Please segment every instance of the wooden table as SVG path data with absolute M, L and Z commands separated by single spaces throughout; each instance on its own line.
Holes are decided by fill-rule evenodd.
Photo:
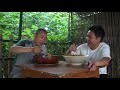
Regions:
M 54 65 L 50 65 L 36 64 L 16 65 L 17 66 L 21 68 L 22 68 L 22 75 L 23 77 L 36 78 L 99 78 L 99 69 L 98 69 L 94 71 L 89 71 L 88 68 L 87 68 L 84 66 L 75 66 L 71 65 L 64 61 L 60 61 L 59 63 Z

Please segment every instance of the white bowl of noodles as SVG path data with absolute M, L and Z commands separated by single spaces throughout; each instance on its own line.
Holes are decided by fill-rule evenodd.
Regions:
M 85 63 L 89 61 L 89 56 L 87 55 L 63 55 L 64 59 L 70 64 L 75 65 L 83 65 L 81 64 Z

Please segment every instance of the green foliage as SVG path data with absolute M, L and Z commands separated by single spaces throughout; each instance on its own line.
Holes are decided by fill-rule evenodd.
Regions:
M 80 17 L 81 15 L 80 16 L 81 12 L 80 14 L 73 12 L 71 15 L 71 33 L 70 31 L 71 35 L 70 34 L 71 38 L 71 42 L 73 42 L 77 44 L 85 43 L 86 41 L 86 35 L 88 31 L 88 29 L 92 24 L 92 23 L 89 18 L 85 18 L 84 14 L 83 17 Z M 81 41 L 82 39 L 82 43 Z
M 28 39 L 32 40 L 34 38 L 34 34 L 38 28 L 45 28 L 47 30 L 48 34 L 48 41 L 46 42 L 51 42 L 51 43 L 63 41 L 67 40 L 68 36 L 67 37 L 68 29 L 67 31 L 68 27 L 68 15 L 70 15 L 66 12 L 23 12 L 23 17 L 22 34 L 22 39 Z M 19 20 L 20 16 L 19 14 L 21 13 L 17 12 L 0 12 L 0 21 L 1 19 L 0 26 L 0 33 L 2 33 L 4 41 L 5 40 L 9 40 L 9 35 L 11 34 L 13 35 L 13 39 L 16 40 L 18 39 L 19 27 Z M 8 45 L 4 44 L 3 43 L 4 47 L 4 48 L 3 52 L 7 51 L 7 49 Z M 7 54 L 8 53 L 4 54 L 7 55 Z M 49 46 L 50 48 L 50 45 Z
M 86 36 L 87 28 L 88 28 L 90 24 L 90 20 L 88 19 L 83 19 L 77 15 L 76 14 L 75 12 L 71 13 L 71 20 L 70 31 L 68 32 L 68 24 L 69 14 L 68 12 L 23 12 L 23 16 L 22 31 L 22 39 L 28 39 L 32 40 L 34 38 L 34 34 L 38 28 L 45 28 L 47 30 L 48 34 L 48 38 L 47 43 L 48 51 L 53 54 L 59 54 L 63 53 L 68 49 L 69 45 L 73 43 L 73 42 L 77 42 L 79 41 L 81 37 L 85 37 Z M 2 33 L 4 41 L 5 40 L 9 40 L 9 35 L 12 34 L 13 36 L 13 40 L 18 40 L 19 26 L 20 12 L 0 12 L 0 21 L 1 19 L 0 26 L 0 33 Z M 4 54 L 7 49 L 8 49 L 8 45 L 6 44 L 4 44 Z M 70 37 L 68 37 L 68 34 L 69 33 L 70 33 Z
M 4 37 L 2 38 L 7 40 L 8 39 L 10 34 L 12 34 L 16 36 L 19 34 L 18 33 L 19 28 L 18 30 L 19 26 L 19 12 L 0 12 L 0 22 L 1 20 L 0 25 L 0 31 L 1 29 L 0 34 L 1 32 L 3 36 Z M 14 38 L 17 39 L 16 37 Z
M 38 28 L 43 28 L 47 29 L 48 33 L 48 40 L 50 41 L 54 41 L 63 40 L 67 38 L 67 36 L 68 30 L 67 32 L 68 26 L 68 13 L 64 12 L 40 12 L 42 13 L 34 12 L 25 12 L 23 18 L 23 30 L 22 35 L 27 36 L 31 39 L 33 39 L 33 35 Z

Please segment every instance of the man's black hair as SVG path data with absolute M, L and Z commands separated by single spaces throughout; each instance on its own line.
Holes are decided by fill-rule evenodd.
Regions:
M 100 25 L 95 25 L 91 27 L 90 26 L 89 30 L 94 32 L 96 37 L 101 37 L 101 41 L 99 42 L 102 42 L 105 36 L 105 32 L 102 26 Z
M 37 35 L 38 33 L 42 31 L 46 33 L 48 32 L 44 29 L 43 28 L 39 28 L 36 32 L 35 34 Z

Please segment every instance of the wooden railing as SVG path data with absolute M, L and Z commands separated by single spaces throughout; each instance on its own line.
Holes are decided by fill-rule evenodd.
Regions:
M 3 44 L 3 41 L 2 34 L 0 34 L 0 77 L 3 78 L 8 78 L 9 76 L 11 71 L 12 71 L 13 64 L 14 60 L 13 62 L 14 58 L 14 56 L 13 58 L 11 53 L 9 53 L 8 52 L 8 56 L 4 57 L 3 54 L 4 54 L 3 51 L 3 46 L 2 48 Z M 9 45 L 9 49 L 13 44 L 13 37 L 11 34 L 9 37 L 10 40 Z M 9 50 L 7 51 L 9 52 Z

